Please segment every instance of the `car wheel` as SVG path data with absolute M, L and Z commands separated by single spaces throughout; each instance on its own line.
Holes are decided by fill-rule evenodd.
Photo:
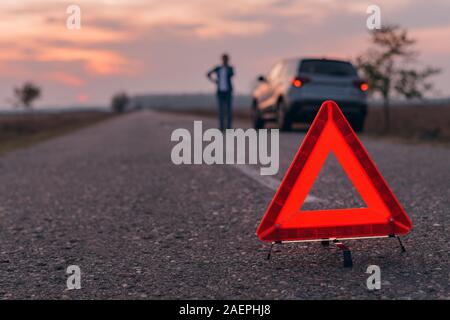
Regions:
M 288 112 L 287 111 L 287 107 L 285 103 L 281 100 L 278 102 L 277 109 L 278 113 L 277 117 L 279 128 L 282 131 L 290 131 L 292 128 L 292 120 Z
M 253 127 L 256 129 L 260 129 L 264 128 L 264 124 L 265 122 L 261 115 L 261 113 L 257 106 L 256 102 L 254 102 L 252 108 L 252 117 Z

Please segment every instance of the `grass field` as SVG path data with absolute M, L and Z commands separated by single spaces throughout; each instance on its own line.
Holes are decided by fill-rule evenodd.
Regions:
M 0 115 L 0 155 L 14 149 L 25 147 L 40 141 L 73 131 L 86 126 L 114 117 L 112 113 L 94 111 L 84 112 L 44 113 L 28 113 L 9 115 Z M 446 144 L 450 142 L 450 106 L 430 106 L 404 106 L 391 108 L 391 121 L 389 133 L 383 132 L 384 124 L 383 109 L 379 107 L 370 107 L 364 130 L 364 134 L 376 137 L 386 137 L 399 138 L 406 141 L 442 142 Z M 197 114 L 204 116 L 216 116 L 215 107 L 205 111 L 186 110 L 182 113 Z M 235 113 L 236 118 L 249 118 L 249 110 L 240 110 Z
M 113 117 L 113 114 L 104 112 L 80 112 L 50 113 L 33 113 L 28 113 L 9 115 L 0 115 L 0 155 L 14 149 L 25 147 L 40 141 L 54 137 L 98 122 Z
M 373 135 L 385 135 L 394 136 L 406 139 L 415 140 L 421 140 L 441 142 L 450 142 L 450 105 L 446 106 L 407 106 L 395 107 L 390 109 L 391 118 L 390 125 L 390 131 L 387 133 L 383 132 L 384 126 L 384 116 L 382 108 L 370 108 L 367 117 L 364 132 Z
M 416 105 L 412 106 L 398 106 L 390 108 L 390 128 L 389 132 L 384 132 L 384 116 L 382 107 L 370 107 L 367 116 L 363 132 L 365 134 L 376 137 L 386 137 L 399 138 L 405 141 L 416 142 L 427 142 L 450 143 L 450 105 Z M 217 116 L 215 106 L 208 109 L 177 110 L 175 109 L 167 110 L 164 112 L 171 112 L 191 114 L 213 117 Z M 235 118 L 250 120 L 250 108 L 239 108 L 234 113 Z

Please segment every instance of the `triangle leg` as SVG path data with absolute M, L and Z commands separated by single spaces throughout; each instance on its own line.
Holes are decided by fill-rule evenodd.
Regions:
M 281 244 L 281 241 L 274 241 L 276 242 L 272 242 L 270 248 L 266 259 L 269 260 L 270 260 L 273 247 L 276 244 Z
M 402 252 L 406 252 L 406 250 L 402 242 L 400 237 L 398 236 L 396 236 L 396 237 L 398 241 Z
M 351 253 L 350 249 L 341 242 L 337 241 L 334 241 L 335 245 L 340 249 L 342 250 L 343 256 L 343 266 L 346 268 L 352 268 L 353 266 L 352 256 Z

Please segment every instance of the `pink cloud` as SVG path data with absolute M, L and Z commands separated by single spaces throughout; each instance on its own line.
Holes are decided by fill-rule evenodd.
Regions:
M 89 96 L 88 95 L 84 93 L 81 93 L 77 95 L 77 101 L 81 103 L 87 102 L 89 100 Z
M 205 91 L 213 89 L 203 76 L 206 69 L 218 62 L 219 55 L 225 51 L 229 52 L 236 69 L 235 85 L 237 92 L 248 93 L 256 75 L 267 71 L 271 64 L 283 57 L 313 55 L 351 59 L 366 49 L 369 37 L 365 24 L 367 15 L 365 10 L 371 1 L 351 0 L 346 1 L 332 0 L 323 1 L 309 0 L 238 0 L 221 2 L 206 0 L 175 0 L 153 1 L 131 0 L 76 0 L 82 11 L 82 30 L 67 30 L 66 25 L 66 3 L 48 0 L 1 0 L 0 6 L 0 87 L 7 88 L 31 78 L 45 87 L 46 93 L 43 102 L 71 103 L 79 100 L 78 90 L 82 88 L 89 101 L 105 103 L 115 90 L 127 90 L 131 92 L 180 92 Z M 421 52 L 426 64 L 436 64 L 444 69 L 440 83 L 444 91 L 449 92 L 449 62 L 444 56 L 450 52 L 450 45 L 444 41 L 450 33 L 449 24 L 444 13 L 448 7 L 444 2 L 433 1 L 431 5 L 414 0 L 401 0 L 397 2 L 379 0 L 384 21 L 397 22 L 406 27 L 417 40 L 417 49 Z
M 74 87 L 78 87 L 84 85 L 85 81 L 82 79 L 67 73 L 63 72 L 53 72 L 47 75 L 48 78 L 59 83 Z
M 82 61 L 85 65 L 85 69 L 90 73 L 94 75 L 99 75 L 128 74 L 134 72 L 133 65 L 124 57 L 119 54 L 110 51 L 98 49 L 87 49 L 67 48 L 54 47 L 50 48 L 43 48 L 41 52 L 36 56 L 36 60 L 46 62 L 55 62 L 55 61 L 71 63 L 72 62 L 77 62 Z

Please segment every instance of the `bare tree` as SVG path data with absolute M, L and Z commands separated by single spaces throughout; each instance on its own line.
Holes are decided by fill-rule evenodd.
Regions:
M 18 107 L 21 106 L 31 110 L 33 101 L 41 96 L 41 89 L 37 86 L 30 82 L 27 82 L 20 87 L 18 87 L 14 88 L 14 99 L 13 97 L 14 105 Z
M 364 53 L 357 58 L 356 63 L 358 67 L 367 79 L 369 84 L 369 93 L 380 93 L 383 99 L 385 123 L 385 132 L 389 131 L 390 117 L 390 99 L 393 92 L 408 99 L 415 98 L 422 98 L 424 93 L 433 88 L 432 83 L 428 82 L 429 77 L 440 72 L 441 70 L 433 67 L 427 66 L 422 69 L 415 68 L 417 52 L 412 48 L 416 41 L 408 35 L 407 31 L 395 25 L 390 25 L 371 31 L 371 38 L 372 46 Z

